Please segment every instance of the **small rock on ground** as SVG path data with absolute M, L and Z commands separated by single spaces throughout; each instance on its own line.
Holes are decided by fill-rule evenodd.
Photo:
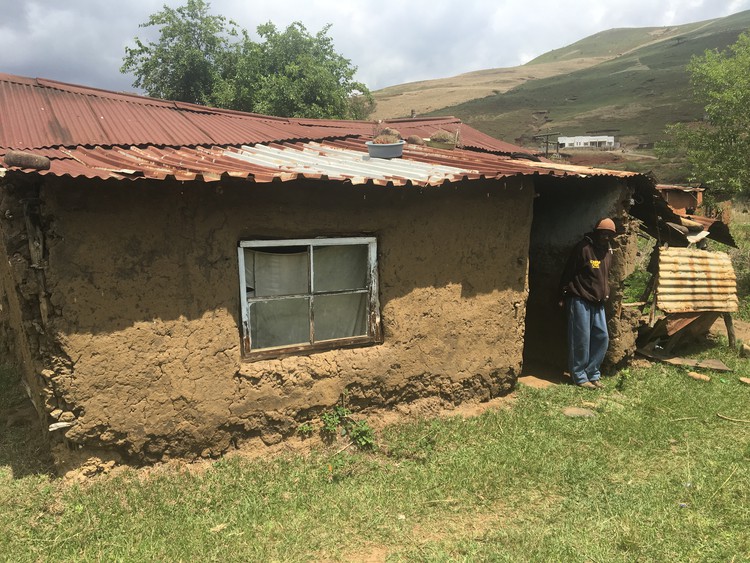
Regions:
M 688 376 L 694 379 L 702 381 L 710 381 L 711 379 L 709 376 L 692 371 L 691 371 L 687 373 Z

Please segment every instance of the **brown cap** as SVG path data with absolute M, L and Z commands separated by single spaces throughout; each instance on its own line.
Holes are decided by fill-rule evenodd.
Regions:
M 607 218 L 603 218 L 596 224 L 595 230 L 608 230 L 613 232 L 616 232 L 615 224 L 611 219 Z

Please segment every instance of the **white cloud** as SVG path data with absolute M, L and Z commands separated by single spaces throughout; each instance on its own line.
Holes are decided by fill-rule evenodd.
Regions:
M 332 22 L 330 33 L 336 49 L 358 67 L 358 78 L 373 89 L 418 80 L 450 76 L 479 69 L 515 66 L 555 48 L 559 48 L 590 35 L 610 28 L 676 25 L 724 16 L 750 8 L 750 0 L 632 0 L 628 2 L 593 2 L 589 0 L 412 0 L 406 3 L 394 0 L 341 2 L 337 0 L 213 0 L 211 12 L 234 20 L 253 33 L 256 26 L 270 20 L 280 28 L 299 20 L 313 33 Z M 155 31 L 137 27 L 166 4 L 173 8 L 184 4 L 184 0 L 130 0 L 116 3 L 97 0 L 24 0 L 0 0 L 0 71 L 27 76 L 37 76 L 111 89 L 131 89 L 132 78 L 119 73 L 125 46 L 131 44 L 134 37 L 148 38 Z

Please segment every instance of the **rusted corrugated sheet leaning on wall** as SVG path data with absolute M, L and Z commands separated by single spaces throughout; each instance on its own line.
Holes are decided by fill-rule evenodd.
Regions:
M 669 248 L 661 250 L 659 260 L 659 271 L 656 296 L 657 307 L 667 313 L 698 312 L 706 311 L 723 312 L 735 312 L 739 309 L 736 287 L 736 277 L 729 256 L 725 253 L 682 248 Z

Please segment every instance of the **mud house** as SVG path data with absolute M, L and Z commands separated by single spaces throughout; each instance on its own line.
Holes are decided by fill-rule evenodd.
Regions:
M 510 391 L 525 362 L 541 358 L 560 363 L 562 323 L 554 289 L 567 251 L 601 214 L 614 215 L 623 234 L 617 240 L 618 279 L 624 278 L 633 252 L 627 211 L 633 191 L 653 188 L 645 176 L 544 162 L 526 150 L 486 136 L 452 118 L 411 119 L 389 122 L 405 136 L 427 137 L 437 129 L 460 131 L 463 147 L 452 151 L 407 143 L 402 159 L 368 158 L 364 142 L 371 137 L 374 123 L 274 118 L 98 90 L 46 80 L 0 75 L 0 152 L 4 159 L 0 192 L 0 346 L 22 370 L 27 389 L 54 441 L 77 447 L 115 451 L 133 461 L 217 455 L 251 437 L 272 444 L 292 434 L 298 424 L 331 407 L 346 390 L 352 408 L 389 407 L 429 396 L 453 403 L 487 399 Z M 612 362 L 633 351 L 628 329 L 620 331 L 617 298 L 612 305 Z

